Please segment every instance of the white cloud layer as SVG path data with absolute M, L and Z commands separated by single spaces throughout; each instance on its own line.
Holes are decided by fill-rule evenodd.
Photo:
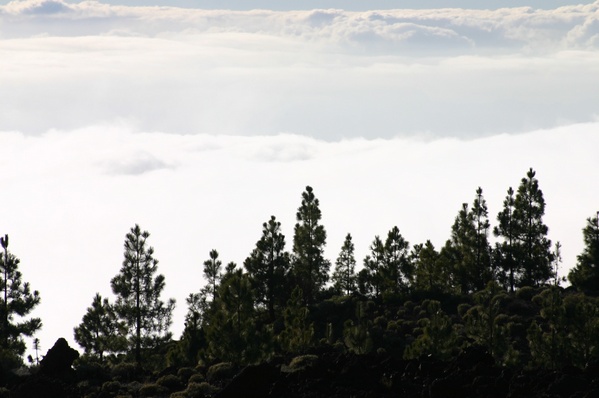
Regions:
M 548 203 L 546 220 L 553 240 L 563 242 L 565 267 L 571 267 L 582 247 L 580 230 L 597 209 L 598 130 L 599 54 L 599 2 L 547 10 L 530 8 L 349 11 L 330 9 L 302 11 L 230 11 L 108 5 L 97 1 L 23 0 L 0 6 L 0 186 L 4 187 L 0 209 L 0 232 L 11 235 L 11 250 L 21 258 L 24 278 L 41 291 L 42 304 L 37 312 L 46 324 L 40 336 L 45 350 L 61 335 L 69 339 L 96 291 L 110 296 L 110 281 L 121 265 L 123 238 L 135 222 L 148 230 L 168 286 L 166 296 L 179 300 L 173 330 L 177 336 L 183 326 L 184 298 L 201 287 L 201 264 L 213 247 L 221 252 L 224 261 L 242 262 L 260 236 L 261 224 L 274 214 L 281 220 L 290 247 L 295 214 L 305 185 L 312 185 L 322 205 L 323 221 L 329 233 L 327 255 L 333 260 L 348 231 L 354 236 L 358 259 L 362 259 L 375 235 L 384 235 L 395 224 L 412 244 L 431 239 L 438 248 L 443 244 L 462 202 L 472 202 L 477 186 L 483 186 L 493 222 L 509 186 L 516 187 L 530 166 L 536 169 Z
M 336 10 L 286 11 L 230 11 L 106 5 L 95 1 L 68 3 L 61 0 L 26 0 L 0 6 L 0 93 L 0 129 L 38 134 L 50 128 L 75 129 L 94 124 L 124 120 L 135 124 L 140 130 L 198 134 L 260 135 L 287 132 L 329 139 L 348 137 L 390 137 L 420 133 L 435 136 L 471 137 L 592 121 L 596 115 L 599 84 L 599 2 L 541 11 L 524 7 L 491 11 L 452 9 L 426 10 L 390 10 L 355 12 Z
M 550 239 L 563 243 L 564 275 L 582 249 L 582 230 L 586 218 L 595 214 L 599 189 L 595 182 L 599 168 L 597 122 L 515 135 L 502 135 L 465 141 L 449 138 L 428 141 L 405 138 L 327 142 L 297 135 L 258 136 L 250 137 L 135 132 L 126 124 L 97 126 L 71 131 L 52 130 L 36 137 L 14 132 L 0 132 L 0 186 L 4 187 L 0 212 L 3 233 L 10 233 L 11 251 L 21 259 L 23 277 L 42 293 L 42 303 L 36 313 L 46 324 L 39 336 L 47 349 L 61 335 L 72 341 L 72 328 L 79 323 L 96 290 L 111 298 L 110 280 L 120 269 L 124 236 L 135 223 L 151 232 L 150 242 L 155 248 L 160 270 L 166 277 L 166 296 L 179 300 L 173 327 L 176 337 L 182 331 L 186 295 L 203 287 L 202 264 L 211 249 L 218 249 L 224 262 L 234 261 L 241 265 L 261 235 L 261 224 L 274 214 L 281 222 L 290 250 L 296 213 L 305 185 L 311 185 L 319 199 L 328 236 L 327 258 L 335 260 L 346 233 L 352 233 L 360 264 L 376 234 L 383 236 L 396 224 L 411 245 L 430 239 L 439 249 L 449 236 L 451 225 L 463 202 L 472 203 L 477 186 L 483 187 L 493 226 L 509 185 L 516 188 L 530 166 L 535 169 L 547 202 L 546 222 L 550 228 Z

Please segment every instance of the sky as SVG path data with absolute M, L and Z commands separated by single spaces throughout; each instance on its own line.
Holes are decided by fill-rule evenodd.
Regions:
M 20 258 L 23 278 L 41 293 L 42 302 L 32 315 L 41 317 L 45 327 L 38 333 L 44 353 L 61 336 L 76 346 L 72 334 L 97 292 L 113 300 L 109 280 L 120 271 L 125 234 L 137 223 L 148 232 L 166 282 L 164 297 L 178 300 L 172 330 L 177 338 L 182 331 L 186 296 L 203 287 L 202 264 L 211 249 L 218 250 L 224 263 L 234 261 L 241 265 L 260 237 L 262 224 L 275 214 L 291 247 L 296 213 L 305 186 L 311 185 L 320 203 L 327 235 L 326 256 L 334 262 L 347 232 L 353 235 L 359 266 L 376 234 L 383 237 L 395 225 L 412 245 L 430 240 L 440 249 L 463 202 L 473 202 L 477 187 L 482 187 L 493 226 L 509 186 L 516 188 L 531 166 L 535 171 L 547 203 L 545 219 L 551 240 L 562 244 L 564 276 L 583 248 L 581 231 L 587 218 L 597 213 L 599 192 L 599 1 L 580 4 L 561 1 L 488 1 L 483 8 L 475 1 L 303 1 L 102 1 L 25 0 L 0 3 L 0 187 L 0 234 L 10 234 L 10 251 Z

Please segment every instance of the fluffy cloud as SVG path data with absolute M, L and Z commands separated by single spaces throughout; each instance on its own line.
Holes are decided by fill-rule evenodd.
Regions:
M 187 10 L 172 8 L 111 6 L 95 2 L 66 3 L 59 0 L 16 1 L 0 8 L 0 91 L 11 94 L 0 97 L 0 129 L 37 134 L 51 128 L 74 129 L 93 124 L 125 120 L 136 124 L 140 129 L 184 133 L 255 135 L 289 132 L 329 139 L 348 137 L 390 137 L 409 134 L 468 137 L 552 127 L 567 123 L 592 121 L 596 114 L 596 93 L 599 88 L 599 59 L 597 47 L 597 18 L 599 3 L 545 10 L 522 8 L 491 11 L 448 9 L 438 10 L 399 10 L 356 12 L 325 10 L 277 12 L 264 10 L 249 11 Z

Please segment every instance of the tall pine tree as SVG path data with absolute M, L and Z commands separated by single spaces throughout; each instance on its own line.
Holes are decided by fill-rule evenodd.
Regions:
M 464 203 L 455 220 L 452 230 L 450 242 L 451 248 L 449 252 L 453 254 L 456 280 L 463 294 L 484 289 L 487 283 L 492 279 L 490 249 L 488 239 L 489 223 L 486 202 L 482 194 L 482 188 L 479 187 L 476 192 L 476 196 L 471 209 Z
M 518 253 L 518 258 L 522 271 L 519 286 L 538 286 L 548 281 L 553 275 L 552 267 L 553 255 L 551 251 L 551 241 L 547 238 L 548 228 L 543 222 L 542 218 L 545 212 L 545 202 L 534 170 L 530 168 L 525 178 L 522 179 L 516 195 L 513 215 L 515 221 L 519 248 Z
M 332 277 L 334 285 L 337 291 L 342 294 L 349 295 L 356 291 L 356 278 L 355 269 L 356 261 L 354 255 L 354 245 L 352 241 L 352 236 L 348 232 L 336 262 L 335 270 Z
M 319 201 L 315 196 L 312 188 L 308 185 L 302 195 L 302 202 L 296 214 L 296 218 L 297 222 L 294 229 L 292 270 L 297 286 L 299 286 L 303 293 L 303 299 L 307 305 L 314 304 L 316 297 L 328 280 L 328 274 L 330 266 L 329 261 L 324 258 L 324 248 L 326 244 L 326 232 L 323 226 L 319 224 L 321 217 L 321 211 L 319 207 Z
M 255 291 L 257 301 L 266 308 L 271 322 L 275 320 L 276 316 L 281 313 L 289 296 L 288 292 L 289 288 L 287 280 L 290 263 L 290 257 L 289 253 L 285 251 L 285 237 L 281 231 L 281 225 L 273 215 L 270 220 L 263 224 L 262 238 L 256 243 L 256 247 L 244 262 L 244 266 Z
M 517 240 L 518 234 L 516 222 L 514 217 L 515 203 L 514 191 L 511 186 L 507 191 L 507 195 L 503 203 L 503 209 L 497 216 L 498 225 L 494 227 L 493 232 L 495 236 L 504 239 L 496 244 L 495 250 L 497 261 L 502 273 L 506 276 L 500 279 L 506 279 L 510 292 L 514 291 L 520 271 L 517 261 L 518 257 L 518 251 Z
M 384 246 L 384 262 L 381 270 L 386 292 L 395 294 L 406 290 L 413 280 L 413 275 L 414 271 L 412 262 L 409 255 L 409 242 L 404 239 L 396 225 L 388 233 Z
M 429 239 L 425 244 L 418 244 L 414 246 L 411 256 L 415 264 L 414 287 L 419 290 L 438 292 L 447 292 L 451 291 L 452 281 L 451 268 L 444 266 L 439 254 Z
M 364 267 L 358 274 L 358 281 L 361 294 L 370 294 L 377 298 L 380 297 L 384 289 L 383 267 L 385 262 L 385 247 L 383 242 L 377 234 L 370 247 L 370 253 L 363 259 Z
M 599 294 L 599 212 L 597 212 L 597 217 L 588 218 L 585 228 L 583 230 L 583 240 L 585 246 L 582 253 L 577 256 L 577 264 L 569 273 L 568 278 L 572 285 L 578 289 L 595 295 Z
M 2 357 L 11 363 L 1 364 L 11 367 L 16 366 L 22 361 L 21 357 L 27 348 L 22 336 L 32 337 L 42 326 L 40 318 L 23 319 L 40 303 L 40 296 L 38 291 L 32 291 L 28 282 L 22 282 L 22 275 L 18 268 L 21 261 L 8 251 L 9 238 L 6 234 L 0 241 L 4 251 L 0 259 L 0 280 L 3 291 L 0 306 L 0 320 L 1 324 L 0 333 L 0 342 L 3 353 Z
M 212 297 L 212 301 L 214 301 L 216 297 L 218 286 L 223 276 L 221 271 L 222 267 L 222 262 L 219 258 L 219 253 L 214 249 L 210 251 L 208 260 L 204 261 L 203 266 L 204 266 L 203 271 L 204 276 L 207 282 L 206 289 L 206 294 L 210 294 Z
M 80 325 L 74 328 L 74 337 L 76 342 L 85 350 L 85 354 L 103 361 L 105 353 L 116 353 L 125 351 L 127 345 L 125 337 L 126 331 L 125 325 L 118 319 L 113 307 L 105 297 L 104 300 L 98 292 L 93 299 L 91 307 L 88 307 Z
M 176 300 L 172 299 L 165 303 L 159 298 L 165 286 L 165 277 L 161 275 L 156 275 L 158 262 L 153 256 L 155 250 L 147 245 L 147 240 L 150 235 L 147 231 L 142 231 L 137 223 L 126 236 L 124 247 L 124 260 L 119 273 L 111 281 L 112 290 L 117 297 L 115 305 L 115 310 L 118 316 L 125 324 L 128 330 L 129 349 L 138 365 L 142 365 L 142 351 L 154 349 L 171 338 L 169 329 Z

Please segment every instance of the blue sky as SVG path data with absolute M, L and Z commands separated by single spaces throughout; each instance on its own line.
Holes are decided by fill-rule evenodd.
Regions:
M 598 201 L 599 139 L 599 2 L 555 8 L 559 2 L 292 2 L 206 2 L 196 1 L 194 9 L 140 7 L 158 2 L 66 2 L 59 0 L 28 0 L 17 2 L 0 1 L 0 172 L 0 185 L 6 189 L 0 209 L 0 234 L 9 233 L 12 251 L 20 258 L 23 275 L 43 297 L 37 313 L 46 323 L 40 337 L 45 350 L 61 335 L 72 341 L 72 328 L 78 324 L 96 291 L 111 298 L 109 281 L 120 269 L 124 236 L 135 223 L 148 230 L 167 285 L 165 296 L 178 299 L 173 331 L 180 334 L 185 313 L 184 298 L 202 287 L 201 265 L 211 249 L 218 249 L 224 261 L 242 263 L 260 237 L 261 225 L 273 214 L 280 220 L 290 249 L 295 213 L 306 185 L 311 185 L 320 200 L 328 236 L 327 255 L 333 262 L 348 232 L 353 234 L 359 264 L 375 235 L 385 235 L 395 224 L 412 245 L 429 239 L 440 249 L 463 202 L 471 203 L 478 185 L 483 188 L 493 226 L 508 187 L 516 187 L 530 166 L 535 169 L 547 202 L 546 219 L 552 240 L 563 243 L 563 275 L 574 265 L 582 247 L 581 231 L 587 218 L 596 214 Z M 235 10 L 202 9 L 210 5 L 251 4 Z M 481 3 L 490 8 L 530 5 L 533 9 L 509 8 L 498 10 L 469 9 Z M 387 3 L 408 8 L 418 4 L 426 9 L 393 11 Z

